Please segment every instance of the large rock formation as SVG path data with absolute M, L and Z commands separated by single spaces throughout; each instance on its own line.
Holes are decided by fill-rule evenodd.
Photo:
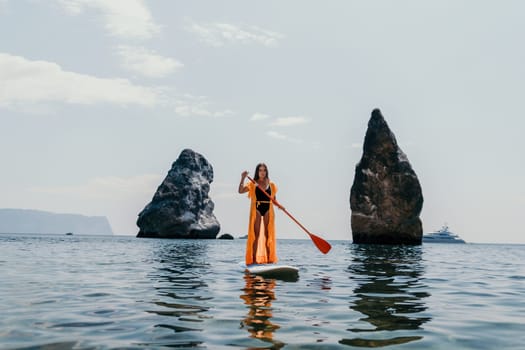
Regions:
M 368 127 L 364 142 L 362 158 L 356 166 L 354 182 L 351 189 L 350 204 L 352 212 L 351 219 L 353 243 L 396 244 L 421 244 L 422 238 L 422 224 L 419 217 L 423 203 L 423 198 L 420 183 L 406 156 L 398 146 L 394 135 L 389 128 L 379 109 L 374 109 Z
M 213 213 L 214 204 L 208 195 L 210 188 L 210 184 L 213 180 L 213 169 L 210 163 L 200 154 L 186 148 L 181 153 L 179 157 L 173 164 L 171 169 L 162 183 L 158 188 L 151 202 L 143 209 L 138 218 L 137 224 L 140 229 L 137 237 L 171 238 L 188 238 L 215 239 L 220 229 L 220 225 Z
M 16 234 L 20 233 L 41 234 L 64 234 L 70 232 L 75 234 L 88 235 L 113 235 L 112 229 L 107 218 L 103 216 L 86 216 L 78 214 L 61 214 L 38 210 L 26 209 L 0 209 L 0 233 L 11 233 Z

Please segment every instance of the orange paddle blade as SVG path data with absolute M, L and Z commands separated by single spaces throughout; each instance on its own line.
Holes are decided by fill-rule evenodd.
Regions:
M 311 239 L 316 246 L 323 254 L 327 254 L 331 249 L 331 245 L 325 240 L 317 236 L 310 233 L 308 233 Z

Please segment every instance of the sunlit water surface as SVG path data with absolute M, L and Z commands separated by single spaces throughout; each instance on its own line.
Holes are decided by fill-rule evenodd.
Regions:
M 332 252 L 323 256 L 309 240 L 282 240 L 277 243 L 281 262 L 299 267 L 300 273 L 298 280 L 287 281 L 250 276 L 241 271 L 238 264 L 243 258 L 245 241 L 173 240 L 139 239 L 131 237 L 69 236 L 40 235 L 36 236 L 1 234 L 0 239 L 0 349 L 123 349 L 189 348 L 226 349 L 335 349 L 362 348 L 415 349 L 525 349 L 525 245 L 431 244 L 415 247 L 354 245 L 346 241 L 332 242 Z

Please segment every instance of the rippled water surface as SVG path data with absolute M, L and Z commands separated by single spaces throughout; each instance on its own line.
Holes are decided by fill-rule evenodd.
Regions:
M 417 247 L 351 245 L 348 241 L 332 242 L 332 252 L 323 256 L 309 240 L 282 240 L 278 242 L 278 252 L 282 263 L 296 265 L 300 270 L 299 280 L 286 281 L 250 276 L 241 271 L 238 264 L 243 258 L 245 241 L 207 241 L 138 239 L 129 237 L 63 236 L 23 236 L 2 234 L 0 238 L 0 349 L 135 349 L 178 348 L 235 349 L 337 349 L 360 348 L 416 349 L 525 349 L 525 245 L 462 245 L 430 244 Z

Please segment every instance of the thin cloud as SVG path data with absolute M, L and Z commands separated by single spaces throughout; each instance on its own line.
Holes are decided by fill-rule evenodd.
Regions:
M 164 77 L 181 69 L 184 65 L 175 59 L 159 55 L 153 51 L 147 49 L 143 47 L 138 47 L 123 45 L 117 46 L 117 53 L 122 60 L 123 67 L 128 70 L 150 78 L 159 78 Z
M 268 47 L 277 46 L 278 42 L 285 37 L 282 34 L 264 29 L 254 26 L 241 26 L 225 23 L 197 23 L 189 20 L 186 26 L 186 30 L 195 34 L 204 42 L 210 46 L 219 47 L 225 46 L 229 44 L 256 44 Z
M 272 138 L 283 140 L 286 140 L 287 138 L 287 136 L 281 133 L 273 131 L 268 131 L 267 134 L 269 136 Z
M 272 119 L 272 121 L 267 124 L 267 126 L 274 127 L 284 127 L 298 125 L 307 123 L 311 120 L 301 116 L 293 117 L 288 117 L 274 118 L 269 115 L 261 113 L 255 113 L 250 120 L 256 122 L 263 120 Z M 268 130 L 266 133 L 267 136 L 271 138 L 297 144 L 303 143 L 303 140 L 295 138 L 281 132 L 273 130 Z
M 260 113 L 255 113 L 251 118 L 250 120 L 253 121 L 258 121 L 265 120 L 270 118 L 272 117 L 266 114 Z
M 301 116 L 296 116 L 298 117 L 288 117 L 278 118 L 270 124 L 273 126 L 283 127 L 292 126 L 308 123 L 310 121 L 306 118 Z
M 266 133 L 269 137 L 279 140 L 287 141 L 293 143 L 302 143 L 302 140 L 290 137 L 289 136 L 282 133 L 271 130 Z
M 100 78 L 88 75 L 63 70 L 58 64 L 46 61 L 32 61 L 20 56 L 0 53 L 0 105 L 9 107 L 29 103 L 40 103 L 59 102 L 73 104 L 83 104 L 110 103 L 124 105 L 135 105 L 152 106 L 158 103 L 160 99 L 159 93 L 151 88 L 132 84 L 127 79 L 114 79 Z
M 210 197 L 212 200 L 219 199 L 234 199 L 239 198 L 238 190 L 238 186 L 237 182 L 233 183 L 218 183 L 214 182 L 210 189 Z
M 132 197 L 138 195 L 145 195 L 149 194 L 153 195 L 158 186 L 162 180 L 162 176 L 157 174 L 146 174 L 142 175 L 129 177 L 119 177 L 115 176 L 99 177 L 91 179 L 85 183 L 73 186 L 68 186 L 34 187 L 28 189 L 30 192 L 54 195 L 65 195 L 89 199 L 94 198 L 113 199 L 117 197 Z
M 149 39 L 160 33 L 160 26 L 155 23 L 149 9 L 143 0 L 138 0 L 57 0 L 60 5 L 70 13 L 74 15 L 78 15 L 89 9 L 94 11 L 101 15 L 103 20 L 105 29 L 112 36 L 123 38 L 142 39 Z
M 210 107 L 210 103 L 206 97 L 202 96 L 194 96 L 186 94 L 177 98 L 175 102 L 175 111 L 177 115 L 184 117 L 208 117 L 215 118 L 228 117 L 233 115 L 235 113 L 233 111 L 228 109 L 222 110 L 215 110 Z

